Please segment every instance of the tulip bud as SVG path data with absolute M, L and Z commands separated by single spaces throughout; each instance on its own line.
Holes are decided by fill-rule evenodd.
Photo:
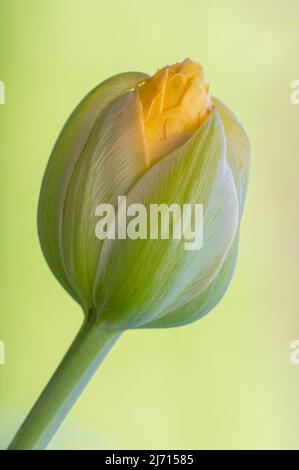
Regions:
M 196 320 L 212 309 L 222 297 L 231 279 L 237 255 L 240 219 L 243 207 L 248 177 L 249 147 L 247 136 L 237 119 L 218 99 L 211 98 L 202 67 L 188 59 L 183 62 L 161 69 L 152 78 L 139 72 L 116 75 L 100 85 L 86 97 L 70 117 L 57 142 L 48 165 L 41 189 L 38 222 L 41 245 L 48 264 L 61 284 L 82 306 L 87 316 L 93 312 L 102 328 L 124 330 L 129 328 L 178 326 Z M 120 238 L 99 240 L 95 235 L 96 207 L 103 203 L 112 205 L 117 214 L 119 196 L 126 196 L 127 205 L 140 204 L 149 209 L 152 204 L 180 204 L 203 204 L 204 224 L 202 249 L 195 251 L 186 251 L 183 239 Z
M 115 76 L 101 84 L 86 97 L 71 115 L 55 146 L 44 177 L 39 204 L 38 223 L 41 246 L 49 266 L 62 285 L 83 308 L 86 318 L 72 345 L 13 440 L 9 449 L 41 449 L 45 447 L 108 352 L 124 330 L 134 328 L 174 327 L 195 321 L 208 312 L 219 302 L 230 282 L 236 261 L 240 222 L 247 186 L 249 163 L 249 143 L 245 132 L 232 112 L 216 98 L 211 98 L 202 67 L 189 60 L 164 68 L 151 77 L 141 73 L 128 73 Z M 172 239 L 154 234 L 160 223 L 156 219 L 152 237 L 151 208 L 177 208 L 203 207 L 203 243 L 199 250 L 196 242 L 201 239 L 200 226 L 195 222 L 194 242 L 187 244 L 185 238 L 178 235 L 183 227 L 190 226 L 191 212 L 184 213 L 183 220 L 173 214 L 171 221 Z M 128 210 L 132 216 L 138 208 L 144 215 L 144 231 L 136 230 L 136 220 L 123 230 Z M 100 221 L 100 231 L 96 219 L 99 207 L 107 206 L 106 234 L 102 236 L 103 220 Z

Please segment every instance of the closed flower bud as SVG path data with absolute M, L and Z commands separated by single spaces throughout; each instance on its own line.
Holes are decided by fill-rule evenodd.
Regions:
M 161 69 L 152 77 L 139 73 L 125 73 L 111 78 L 100 85 L 85 98 L 70 117 L 57 142 L 48 165 L 41 190 L 38 221 L 41 245 L 48 263 L 57 278 L 64 287 L 82 306 L 87 316 L 93 314 L 101 328 L 122 330 L 141 327 L 170 327 L 186 324 L 199 318 L 212 309 L 222 297 L 231 279 L 237 256 L 240 220 L 247 186 L 249 159 L 249 143 L 245 132 L 232 112 L 216 98 L 211 98 L 202 67 L 188 59 L 183 62 Z M 203 206 L 203 244 L 199 250 L 187 250 L 183 237 L 176 239 L 152 238 L 148 236 L 133 237 L 119 236 L 120 213 L 119 196 L 126 198 L 126 207 L 142 205 L 149 215 L 151 205 L 183 206 L 189 204 Z M 118 217 L 108 231 L 114 230 L 115 236 L 101 240 L 94 234 L 97 221 L 96 208 L 101 204 L 110 204 Z M 175 217 L 172 222 L 173 231 L 177 230 Z
M 211 98 L 202 67 L 188 59 L 183 62 L 161 69 L 152 77 L 139 73 L 127 73 L 115 76 L 102 83 L 85 98 L 69 118 L 55 146 L 43 180 L 39 202 L 38 223 L 41 246 L 49 266 L 62 285 L 83 308 L 85 319 L 80 330 L 59 366 L 10 444 L 12 450 L 45 448 L 86 385 L 113 345 L 127 328 L 175 327 L 197 320 L 212 309 L 219 301 L 230 283 L 237 257 L 240 222 L 247 186 L 249 163 L 249 143 L 245 132 L 232 112 L 216 98 Z

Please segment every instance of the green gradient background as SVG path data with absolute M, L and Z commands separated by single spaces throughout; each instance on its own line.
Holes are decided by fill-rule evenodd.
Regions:
M 241 249 L 236 274 L 225 298 L 210 315 L 195 324 L 177 329 L 128 332 L 120 339 L 51 443 L 51 448 L 83 449 L 96 448 L 299 448 L 299 368 L 290 364 L 290 342 L 299 337 L 298 239 L 299 229 L 297 204 L 299 181 L 298 134 L 299 106 L 290 105 L 290 83 L 299 77 L 299 4 L 297 0 L 217 0 L 152 1 L 40 0 L 0 0 L 0 79 L 6 84 L 6 104 L 0 107 L 0 198 L 1 212 L 0 249 L 1 262 L 0 337 L 6 344 L 7 363 L 0 367 L 0 447 L 5 447 L 59 362 L 82 321 L 80 309 L 63 290 L 51 274 L 41 254 L 36 232 L 36 210 L 41 179 L 53 144 L 68 115 L 87 92 L 104 79 L 120 71 L 139 70 L 151 73 L 158 67 L 190 57 L 204 64 L 212 91 L 236 112 L 247 129 L 252 143 L 253 159 L 251 178 L 241 237 Z

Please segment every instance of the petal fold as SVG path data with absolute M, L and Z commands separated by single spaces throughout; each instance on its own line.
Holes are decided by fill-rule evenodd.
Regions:
M 240 219 L 243 212 L 248 183 L 250 164 L 250 155 L 251 153 L 249 140 L 245 130 L 234 113 L 223 103 L 217 98 L 213 97 L 213 102 L 221 118 L 224 127 L 227 144 L 227 158 L 228 162 L 231 167 L 234 177 L 239 196 L 240 206 Z
M 61 254 L 61 240 L 64 203 L 71 177 L 96 121 L 104 109 L 119 96 L 134 87 L 148 76 L 138 72 L 131 72 L 117 75 L 105 81 L 88 94 L 78 106 L 69 118 L 60 135 L 51 155 L 42 184 L 38 212 L 38 227 L 41 246 L 45 257 L 53 273 L 64 287 L 76 300 L 80 301 L 79 296 L 70 282 L 65 272 Z
M 109 204 L 116 208 L 118 201 L 118 196 L 126 195 L 131 188 L 148 166 L 141 116 L 141 107 L 137 91 L 125 93 L 104 110 L 96 122 L 71 178 L 65 201 L 62 228 L 62 256 L 65 269 L 71 284 L 75 286 L 82 300 L 88 301 L 88 308 L 93 308 L 93 286 L 103 240 L 96 238 L 95 229 L 97 221 L 95 210 L 101 204 Z

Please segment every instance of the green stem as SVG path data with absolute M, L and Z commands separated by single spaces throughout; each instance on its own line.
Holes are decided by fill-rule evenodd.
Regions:
M 120 331 L 105 331 L 100 329 L 91 317 L 85 321 L 73 343 L 58 368 L 35 404 L 8 448 L 8 450 L 40 450 L 45 448 L 82 392 L 97 369 L 113 345 L 119 337 L 121 333 Z

